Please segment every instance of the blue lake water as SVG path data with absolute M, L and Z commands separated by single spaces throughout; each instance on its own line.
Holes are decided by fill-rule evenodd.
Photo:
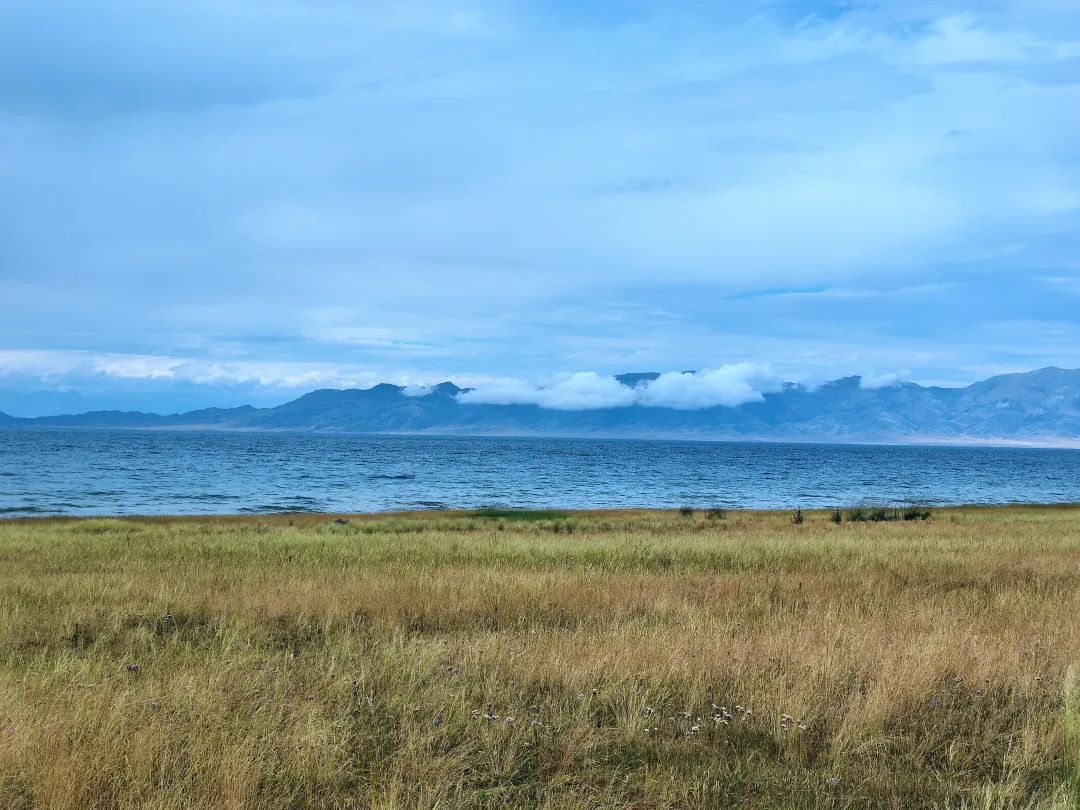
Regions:
M 1080 502 L 1080 450 L 867 446 L 568 439 L 384 437 L 330 435 L 38 430 L 0 430 L 0 515 L 218 514 L 293 511 L 371 511 L 492 506 L 578 508 L 712 506 L 765 508 L 822 507 L 891 501 L 939 503 Z

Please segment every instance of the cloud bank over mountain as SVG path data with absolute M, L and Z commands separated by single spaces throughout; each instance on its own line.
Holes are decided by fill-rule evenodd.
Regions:
M 1080 371 L 1049 367 L 1029 373 L 1000 375 L 962 388 L 925 387 L 911 382 L 864 385 L 858 375 L 811 385 L 778 382 L 767 368 L 738 364 L 702 372 L 638 373 L 607 377 L 591 373 L 574 374 L 539 385 L 503 380 L 481 393 L 447 382 L 421 387 L 382 383 L 365 389 L 320 389 L 273 408 L 211 408 L 173 415 L 112 411 L 23 419 L 0 414 L 0 427 L 274 431 L 460 435 L 585 436 L 644 438 L 739 439 L 785 441 L 1015 443 L 1080 446 Z
M 458 395 L 458 399 L 465 404 L 532 405 L 555 410 L 585 410 L 628 407 L 634 405 L 682 410 L 695 410 L 719 406 L 733 407 L 750 402 L 762 401 L 764 393 L 780 390 L 780 379 L 769 366 L 743 362 L 699 371 L 661 373 L 627 386 L 614 377 L 600 375 L 595 372 L 580 372 L 563 376 L 549 383 L 533 383 L 511 378 L 500 379 L 477 386 Z
M 772 370 L 770 366 L 744 362 L 696 372 L 671 372 L 662 374 L 656 379 L 639 385 L 639 403 L 650 407 L 664 407 L 682 410 L 693 410 L 718 406 L 733 407 L 747 403 L 763 401 L 763 394 L 778 391 L 782 386 L 781 380 Z
M 534 384 L 511 378 L 499 379 L 458 395 L 458 399 L 465 404 L 518 405 L 533 405 L 556 410 L 582 410 L 627 407 L 635 403 L 637 391 L 623 385 L 612 377 L 604 377 L 594 372 L 579 372 L 568 375 L 549 384 Z

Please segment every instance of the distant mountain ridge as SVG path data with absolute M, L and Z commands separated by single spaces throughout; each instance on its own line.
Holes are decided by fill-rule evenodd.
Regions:
M 94 411 L 73 415 L 21 418 L 0 413 L 0 426 L 7 428 L 44 428 L 214 430 L 389 434 L 575 436 L 794 441 L 927 443 L 1008 443 L 1080 446 L 1080 371 L 1050 367 L 1031 372 L 999 375 L 962 388 L 925 387 L 911 382 L 873 388 L 863 387 L 860 377 L 845 377 L 813 388 L 790 383 L 758 400 L 734 407 L 718 406 L 694 410 L 638 405 L 587 410 L 553 410 L 534 405 L 498 405 L 461 402 L 457 396 L 465 390 L 447 381 L 418 393 L 386 382 L 367 389 L 320 389 L 276 407 L 210 408 L 170 415 L 120 411 Z M 654 372 L 617 375 L 619 383 L 631 387 L 660 376 Z

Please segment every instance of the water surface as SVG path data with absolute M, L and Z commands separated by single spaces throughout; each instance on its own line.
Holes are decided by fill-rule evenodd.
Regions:
M 1051 449 L 865 446 L 568 439 L 344 436 L 340 435 L 50 430 L 0 430 L 0 515 L 214 514 L 295 511 L 347 512 L 492 506 L 578 508 L 710 506 L 768 508 L 816 507 L 890 501 L 917 501 L 935 504 L 1080 502 L 1080 451 Z

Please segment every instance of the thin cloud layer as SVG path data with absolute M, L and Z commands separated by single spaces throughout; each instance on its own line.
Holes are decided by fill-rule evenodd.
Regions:
M 316 387 L 320 385 L 335 385 L 339 387 L 354 387 L 372 379 L 371 375 L 328 363 L 252 362 L 207 361 L 171 356 L 110 353 L 47 351 L 0 350 L 0 379 L 16 376 L 46 382 L 50 379 L 61 379 L 68 385 L 73 381 L 93 378 L 123 380 L 158 381 L 179 381 L 204 386 L 211 386 L 216 383 L 247 384 L 285 388 Z

